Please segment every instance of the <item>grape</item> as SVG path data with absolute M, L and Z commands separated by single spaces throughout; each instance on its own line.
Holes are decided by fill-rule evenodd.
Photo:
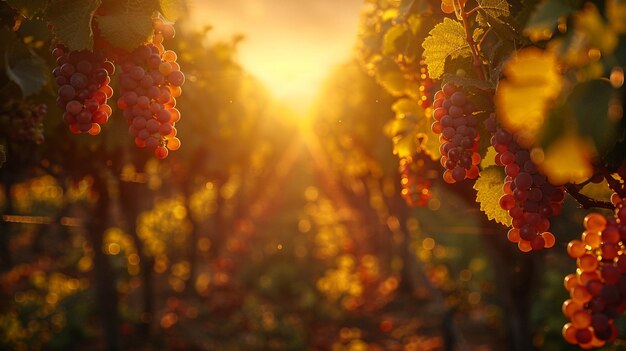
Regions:
M 168 156 L 168 150 L 177 150 L 180 146 L 180 140 L 175 138 L 176 132 L 175 124 L 180 118 L 180 112 L 174 108 L 176 103 L 175 96 L 180 95 L 180 87 L 184 82 L 184 74 L 178 70 L 173 70 L 172 66 L 177 57 L 173 50 L 163 51 L 154 42 L 139 46 L 127 57 L 121 61 L 122 70 L 120 74 L 121 90 L 121 95 L 117 102 L 118 107 L 122 110 L 129 126 L 129 133 L 133 136 L 137 147 L 151 149 L 156 157 L 162 159 Z
M 440 134 L 441 148 L 441 163 L 445 169 L 443 177 L 445 182 L 452 183 L 459 182 L 465 179 L 476 179 L 479 172 L 478 167 L 481 157 L 476 151 L 479 136 L 476 127 L 476 118 L 472 115 L 474 108 L 465 94 L 456 87 L 450 84 L 442 86 L 442 90 L 436 93 L 434 106 L 439 106 L 433 112 L 434 122 L 431 127 L 432 132 Z
M 530 158 L 530 153 L 519 145 L 512 134 L 498 126 L 495 114 L 491 114 L 484 124 L 487 130 L 492 134 L 491 143 L 497 153 L 495 160 L 496 165 L 503 167 L 506 174 L 503 187 L 504 194 L 500 199 L 499 204 L 502 209 L 508 211 L 512 219 L 512 227 L 518 229 L 521 240 L 528 241 L 532 250 L 540 250 L 554 246 L 555 242 L 554 235 L 549 231 L 550 225 L 549 218 L 560 212 L 564 195 L 563 187 L 556 187 L 550 184 L 545 176 L 539 173 L 537 167 Z M 578 255 L 582 254 L 580 247 L 568 247 L 569 255 Z M 529 251 L 527 245 L 523 245 L 525 251 Z
M 588 215 L 587 215 L 584 220 L 584 224 L 585 228 L 591 231 L 595 231 L 600 232 L 605 229 L 607 222 L 606 218 L 602 215 L 597 213 L 593 213 Z
M 427 178 L 428 171 L 427 173 L 426 167 L 429 162 L 429 157 L 423 152 L 415 154 L 411 157 L 400 158 L 399 172 L 401 177 L 401 195 L 409 206 L 414 207 L 425 207 L 432 195 L 431 196 L 430 188 L 432 184 L 432 180 Z M 178 140 L 176 137 L 171 140 Z
M 62 45 L 57 45 L 53 50 L 53 56 L 57 57 L 58 67 L 53 70 L 55 81 L 59 84 L 57 104 L 64 113 L 64 120 L 69 126 L 70 131 L 77 133 L 88 133 L 92 135 L 99 134 L 101 129 L 100 125 L 106 123 L 112 112 L 111 108 L 107 104 L 107 99 L 113 95 L 113 89 L 108 85 L 110 80 L 109 75 L 114 72 L 114 65 L 110 61 L 106 61 L 103 55 L 87 51 L 70 51 Z

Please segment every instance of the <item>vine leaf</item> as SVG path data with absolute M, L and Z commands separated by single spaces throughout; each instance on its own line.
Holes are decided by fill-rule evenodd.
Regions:
M 582 10 L 575 13 L 573 17 L 576 30 L 580 30 L 586 38 L 588 38 L 590 44 L 595 47 L 600 49 L 604 55 L 612 54 L 617 46 L 619 41 L 618 37 L 611 27 L 606 24 L 597 7 L 592 4 L 586 4 Z
M 395 154 L 400 158 L 407 157 L 413 155 L 418 148 L 417 132 L 416 125 L 418 121 L 417 115 L 409 114 L 396 115 L 396 118 L 390 121 L 385 127 L 386 134 L 391 137 L 393 145 L 393 153 Z
M 615 91 L 607 79 L 594 79 L 589 81 L 577 84 L 567 98 L 566 105 L 571 113 L 575 118 L 579 134 L 588 137 L 594 141 L 596 148 L 600 151 L 607 151 L 613 144 L 615 140 L 617 127 L 614 122 L 609 116 L 609 108 L 613 101 Z
M 551 184 L 560 185 L 569 182 L 577 183 L 582 182 L 590 178 L 593 174 L 593 169 L 591 165 L 591 160 L 593 156 L 593 147 L 588 140 L 584 140 L 573 133 L 570 133 L 551 143 L 545 153 L 545 158 L 539 165 L 540 168 L 547 177 Z
M 551 36 L 558 23 L 559 18 L 570 15 L 574 10 L 574 5 L 572 1 L 556 0 L 545 0 L 538 5 L 528 21 L 524 30 L 524 34 L 528 36 L 535 41 L 549 39 Z
M 23 16 L 30 19 L 37 13 L 42 12 L 46 4 L 46 0 L 6 0 L 7 4 L 19 12 Z
M 157 9 L 154 2 L 149 0 L 126 0 L 123 5 L 118 6 L 105 15 L 96 17 L 102 36 L 114 46 L 130 51 L 148 40 L 153 31 L 152 24 L 152 15 Z
M 463 25 L 459 22 L 445 17 L 443 22 L 438 24 L 429 32 L 429 36 L 425 39 L 422 45 L 425 50 L 424 55 L 429 74 L 432 79 L 439 79 L 444 72 L 445 62 L 447 58 L 468 57 L 472 54 L 467 42 Z
M 465 89 L 476 89 L 480 90 L 487 91 L 495 89 L 495 85 L 492 85 L 489 81 L 480 80 L 465 76 L 461 76 L 454 74 L 444 73 L 442 80 L 442 85 L 445 85 L 446 83 L 450 83 L 458 87 L 462 87 Z
M 12 66 L 9 65 L 9 58 L 5 56 L 5 71 L 10 80 L 17 84 L 20 88 L 24 97 L 26 97 L 39 92 L 48 80 L 48 75 L 47 73 L 48 67 L 44 59 L 34 53 L 28 57 L 21 58 Z
M 486 150 L 485 154 L 482 158 L 480 165 L 481 169 L 485 169 L 491 166 L 496 166 L 495 159 L 497 152 L 496 152 L 494 147 L 493 146 L 489 146 Z
M 400 98 L 392 105 L 392 109 L 395 113 L 395 118 L 385 126 L 386 134 L 391 137 L 393 144 L 393 152 L 401 158 L 411 156 L 417 151 L 422 140 L 418 136 L 418 124 L 426 120 L 423 111 L 415 100 L 408 98 Z
M 418 133 L 417 137 L 420 144 L 421 149 L 434 161 L 438 161 L 440 158 L 440 144 L 438 135 L 433 132 L 431 128 L 432 120 L 424 118 L 418 126 Z
M 506 17 L 510 15 L 509 4 L 504 0 L 477 0 L 479 6 L 485 13 L 488 17 L 495 18 Z
M 418 103 L 418 102 L 412 99 L 406 98 L 402 98 L 393 103 L 391 109 L 397 114 L 395 115 L 402 114 L 413 114 L 417 115 L 421 108 Z
M 502 172 L 501 167 L 495 166 L 490 166 L 481 171 L 479 177 L 474 184 L 474 188 L 477 192 L 476 202 L 480 203 L 480 210 L 484 212 L 489 220 L 493 220 L 499 223 L 507 226 L 511 226 L 511 218 L 508 213 L 500 207 L 499 202 L 500 197 L 504 195 L 503 186 L 504 173 Z
M 20 40 L 16 37 L 14 33 L 7 30 L 0 32 L 1 48 L 4 53 L 0 59 L 3 63 L 0 67 L 3 66 L 6 76 L 19 87 L 24 97 L 26 97 L 39 92 L 48 81 L 49 74 L 46 61 Z
M 478 2 L 480 10 L 476 16 L 476 21 L 481 28 L 492 28 L 494 32 L 498 34 L 498 36 L 511 40 L 519 40 L 519 30 L 514 25 L 514 21 L 504 19 L 510 16 L 509 4 L 504 0 L 482 0 Z
M 558 71 L 557 59 L 552 53 L 535 48 L 526 48 L 517 52 L 516 56 L 505 64 L 504 71 L 507 79 L 501 80 L 497 89 L 495 99 L 496 111 L 504 126 L 519 137 L 519 142 L 525 146 L 531 146 L 536 140 L 538 132 L 542 126 L 550 103 L 556 98 L 562 88 L 562 78 Z
M 391 55 L 403 51 L 404 47 L 399 48 L 398 46 L 402 46 L 403 45 L 398 45 L 397 41 L 400 39 L 404 39 L 403 42 L 407 40 L 407 29 L 403 24 L 398 24 L 390 28 L 385 34 L 383 40 L 383 54 L 387 55 Z
M 71 50 L 91 50 L 93 46 L 94 36 L 92 29 L 92 19 L 96 10 L 101 4 L 101 0 L 86 0 L 82 1 L 66 0 L 53 0 L 50 5 L 47 17 L 50 23 L 53 27 L 53 33 L 59 41 Z
M 407 87 L 407 83 L 403 76 L 400 72 L 394 71 L 382 72 L 378 77 L 378 82 L 393 96 L 399 96 L 403 95 Z
M 187 8 L 185 0 L 159 0 L 160 11 L 166 19 L 172 21 L 176 20 L 187 12 Z

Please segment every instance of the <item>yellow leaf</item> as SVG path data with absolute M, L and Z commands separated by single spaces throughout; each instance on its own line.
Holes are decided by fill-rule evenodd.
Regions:
M 489 146 L 485 155 L 482 159 L 480 165 L 481 168 L 484 169 L 490 166 L 494 166 L 496 165 L 495 160 L 495 158 L 497 154 L 494 147 L 493 146 Z
M 396 117 L 385 125 L 385 133 L 390 136 L 393 144 L 393 152 L 401 158 L 410 156 L 418 150 L 418 143 L 416 126 L 418 122 L 419 117 L 413 114 L 397 114 Z
M 509 5 L 506 0 L 477 0 L 478 4 L 481 9 L 490 17 L 495 18 L 502 17 L 510 16 Z
M 504 174 L 499 166 L 490 166 L 480 172 L 479 178 L 475 181 L 474 189 L 477 190 L 477 196 L 476 200 L 480 205 L 480 210 L 486 214 L 489 220 L 494 220 L 499 223 L 507 226 L 511 226 L 511 218 L 506 210 L 504 210 L 500 207 L 499 202 L 500 197 L 504 195 L 503 186 Z
M 384 73 L 379 76 L 378 81 L 392 96 L 399 96 L 403 95 L 407 85 L 406 81 L 401 73 L 393 71 L 389 71 Z
M 430 77 L 437 80 L 444 72 L 445 63 L 447 58 L 469 57 L 471 53 L 466 37 L 463 26 L 460 22 L 444 17 L 444 21 L 435 26 L 429 33 L 429 35 L 422 44 L 424 51 L 424 56 Z
M 439 150 L 440 144 L 438 135 L 432 132 L 430 125 L 431 119 L 425 119 L 426 122 L 418 125 L 418 131 L 417 138 L 420 143 L 421 149 L 434 161 L 438 161 L 441 156 Z
M 543 124 L 547 109 L 560 92 L 563 79 L 559 73 L 556 58 L 552 53 L 535 48 L 527 48 L 519 51 L 515 57 L 505 64 L 504 71 L 507 78 L 499 83 L 495 98 L 497 112 L 501 119 L 503 125 L 509 130 L 518 136 L 519 140 L 525 147 L 534 143 L 538 131 Z
M 413 99 L 406 98 L 402 98 L 394 102 L 392 106 L 392 110 L 397 114 L 412 114 L 419 115 L 423 114 L 422 110 L 417 101 Z
M 590 163 L 593 152 L 593 147 L 587 142 L 572 134 L 564 136 L 553 142 L 545 152 L 543 162 L 539 162 L 539 167 L 548 178 L 551 184 L 560 185 L 570 182 L 577 183 L 582 182 L 590 178 L 593 174 L 593 169 Z

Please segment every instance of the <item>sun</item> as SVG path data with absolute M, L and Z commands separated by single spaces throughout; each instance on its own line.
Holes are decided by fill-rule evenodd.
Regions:
M 238 59 L 245 69 L 267 86 L 277 100 L 285 104 L 300 117 L 306 117 L 319 88 L 333 66 L 347 60 L 352 54 L 351 49 L 356 39 L 359 11 L 362 5 L 362 0 L 321 0 L 315 1 L 249 0 L 237 1 L 193 1 L 190 5 L 191 23 L 198 26 L 213 25 L 213 35 L 217 38 L 229 38 L 236 34 L 241 34 L 245 36 L 244 42 L 240 44 Z

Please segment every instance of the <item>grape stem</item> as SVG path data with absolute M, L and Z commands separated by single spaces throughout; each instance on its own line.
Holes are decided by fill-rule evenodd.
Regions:
M 469 16 L 470 16 L 477 12 L 477 11 L 481 8 L 477 6 L 477 7 L 474 8 L 469 11 L 466 12 L 466 15 Z
M 469 25 L 469 18 L 472 14 L 477 13 L 478 7 L 466 12 L 463 4 L 460 8 L 460 14 L 466 36 L 466 40 L 470 48 L 472 56 L 472 65 L 479 80 L 485 80 L 485 78 L 477 45 L 473 38 Z
M 604 176 L 609 186 L 609 188 L 619 195 L 622 198 L 626 197 L 626 186 L 623 184 L 618 180 L 613 177 L 609 171 L 603 168 L 602 170 L 604 174 Z
M 564 187 L 567 192 L 585 209 L 594 208 L 603 208 L 612 210 L 616 207 L 610 202 L 597 200 L 585 195 L 579 192 L 581 188 L 579 185 L 568 183 Z

